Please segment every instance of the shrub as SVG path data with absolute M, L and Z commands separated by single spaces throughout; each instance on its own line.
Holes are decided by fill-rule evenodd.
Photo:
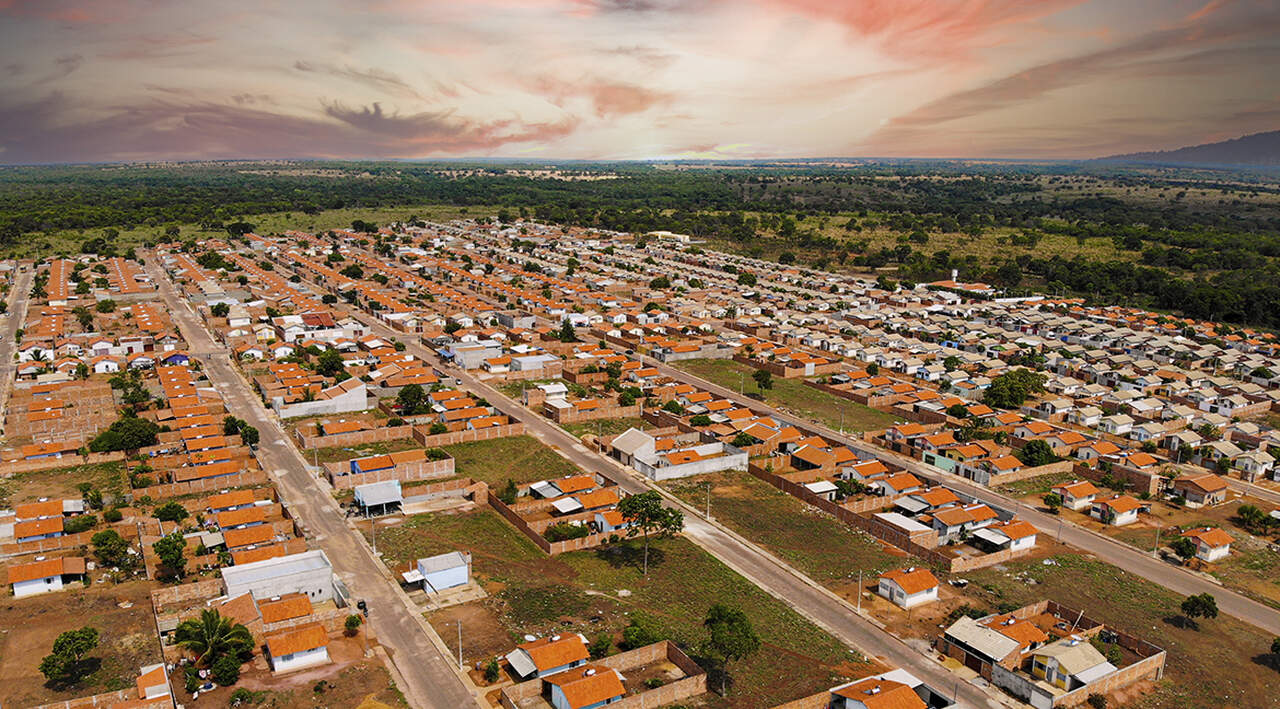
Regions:
M 608 655 L 612 647 L 612 638 L 607 634 L 602 634 L 589 644 L 589 652 L 592 659 L 600 659 Z
M 349 637 L 354 637 L 356 634 L 359 628 L 363 623 L 363 617 L 359 614 L 349 614 L 344 622 L 344 632 Z
M 566 522 L 562 522 L 549 527 L 544 531 L 543 536 L 550 542 L 555 542 L 585 537 L 589 535 L 589 531 L 585 525 L 576 525 Z
M 514 504 L 518 497 L 518 488 L 512 479 L 508 479 L 504 486 L 498 491 L 497 496 L 501 501 L 509 506 Z
M 390 427 L 396 427 L 403 426 L 405 422 L 402 418 L 397 417 L 393 417 L 388 419 L 387 424 Z
M 111 508 L 103 512 L 103 519 L 108 523 L 116 523 L 121 521 L 123 517 L 122 513 L 119 508 Z
M 179 522 L 188 517 L 189 513 L 181 504 L 175 501 L 170 501 L 155 509 L 153 513 L 153 517 L 161 521 L 172 522 Z
M 484 680 L 488 683 L 495 683 L 500 677 L 500 668 L 496 659 L 490 659 L 486 665 L 484 671 Z
M 1086 701 L 1089 706 L 1093 709 L 1107 709 L 1108 705 L 1108 701 L 1105 695 L 1094 693 L 1089 695 Z
M 80 515 L 68 519 L 64 524 L 64 532 L 67 534 L 75 534 L 89 530 L 97 524 L 97 519 L 95 515 Z
M 240 661 L 234 654 L 225 654 L 218 658 L 213 664 L 211 669 L 214 680 L 220 685 L 225 686 L 229 686 L 234 684 L 238 681 L 240 672 Z
M 429 428 L 429 435 L 436 435 L 443 434 L 448 432 L 446 425 L 440 422 L 434 422 Z
M 623 638 L 622 645 L 629 650 L 645 646 L 659 641 L 663 639 L 658 629 L 656 620 L 647 614 L 637 612 L 632 618 L 629 624 L 623 631 Z

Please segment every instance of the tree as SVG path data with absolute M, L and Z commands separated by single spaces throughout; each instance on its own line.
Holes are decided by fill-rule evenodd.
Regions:
M 220 686 L 230 686 L 235 684 L 239 680 L 241 663 L 237 655 L 226 654 L 217 658 L 212 664 L 211 669 L 213 678 Z
M 230 304 L 223 302 L 216 303 L 210 307 L 211 314 L 216 317 L 227 317 L 230 310 Z
M 130 415 L 126 415 L 112 423 L 110 427 L 94 438 L 89 445 L 89 449 L 94 452 L 102 452 L 135 450 L 156 444 L 159 427 L 155 422 Z
M 518 498 L 519 493 L 518 488 L 512 479 L 508 478 L 504 486 L 497 492 L 497 497 L 503 502 L 508 505 L 513 505 Z
M 684 412 L 684 408 L 678 401 L 673 399 L 674 400 L 669 401 L 662 407 L 664 411 L 678 415 L 682 414 Z
M 358 264 L 350 264 L 340 271 L 341 275 L 345 276 L 352 279 L 359 279 L 363 278 L 363 270 Z
M 132 556 L 128 553 L 129 544 L 119 533 L 112 529 L 97 532 L 91 539 L 91 543 L 95 557 L 104 565 L 125 568 L 132 568 Z
M 1279 665 L 1280 665 L 1280 636 L 1273 639 L 1270 647 L 1270 651 L 1273 656 L 1273 663 Z
M 237 623 L 213 609 L 204 609 L 198 619 L 190 619 L 179 624 L 175 632 L 175 639 L 179 645 L 196 656 L 196 666 L 209 667 L 215 664 L 219 658 L 230 656 L 238 662 L 245 655 L 251 652 L 254 643 L 251 633 L 244 625 Z
M 317 357 L 315 365 L 315 371 L 320 374 L 327 377 L 331 377 L 335 375 L 339 372 L 345 370 L 345 361 L 339 352 L 335 349 L 326 349 Z
M 1042 500 L 1051 514 L 1058 514 L 1063 503 L 1063 499 L 1061 495 L 1052 492 L 1045 494 L 1042 498 Z
M 575 330 L 571 322 L 567 319 L 563 320 L 557 337 L 563 342 L 577 342 L 578 340 Z
M 1022 448 L 1016 452 L 1017 457 L 1026 465 L 1030 467 L 1036 467 L 1049 464 L 1057 461 L 1058 457 L 1046 441 L 1040 439 L 1036 439 L 1029 442 Z
M 185 565 L 186 561 L 184 553 L 186 545 L 186 541 L 180 532 L 176 531 L 157 540 L 153 545 L 153 549 L 159 558 L 165 576 L 174 579 L 180 579 L 185 573 Z
M 1044 391 L 1044 376 L 1028 369 L 1019 368 L 1011 370 L 994 378 L 984 394 L 983 401 L 990 406 L 1001 408 L 1012 409 L 1021 406 L 1028 397 Z
M 1197 545 L 1190 537 L 1180 536 L 1170 543 L 1170 546 L 1176 554 L 1184 560 L 1188 560 L 1195 556 L 1197 551 Z
M 1209 619 L 1216 618 L 1218 614 L 1218 608 L 1214 596 L 1207 592 L 1190 596 L 1183 600 L 1180 607 L 1183 615 L 1195 628 L 1195 618 L 1205 618 Z
M 115 301 L 110 299 L 105 299 L 98 302 L 95 307 L 98 313 L 109 313 L 114 311 L 116 307 Z
M 669 279 L 665 276 L 661 276 L 651 280 L 649 283 L 649 288 L 655 290 L 661 290 L 669 288 L 671 284 Z
M 55 640 L 51 649 L 51 653 L 43 658 L 39 665 L 39 669 L 49 682 L 56 684 L 77 684 L 88 669 L 84 666 L 84 656 L 98 646 L 99 634 L 97 629 L 87 626 L 77 629 L 63 632 Z
M 153 517 L 161 521 L 174 522 L 179 522 L 189 516 L 188 511 L 179 503 L 175 501 L 170 501 L 153 510 Z
M 644 551 L 643 574 L 647 575 L 650 539 L 668 537 L 680 532 L 684 523 L 683 513 L 676 509 L 665 507 L 658 492 L 652 490 L 626 497 L 618 503 L 617 508 L 623 519 L 629 522 L 628 536 L 644 535 Z
M 743 448 L 753 445 L 755 442 L 755 438 L 745 432 L 739 432 L 734 438 L 731 443 L 734 447 Z
M 952 355 L 947 357 L 943 361 L 943 366 L 947 372 L 952 372 L 959 368 L 961 364 L 961 360 L 956 356 Z
M 623 629 L 622 647 L 632 650 L 663 640 L 659 625 L 653 617 L 646 613 L 638 611 L 632 615 L 628 626 Z
M 344 622 L 344 633 L 349 637 L 354 637 L 358 631 L 363 622 L 363 616 L 359 614 L 349 614 Z
M 402 414 L 407 415 L 415 415 L 425 410 L 427 406 L 425 390 L 418 384 L 409 384 L 401 389 L 397 396 L 397 403 Z
M 712 422 L 710 416 L 703 414 L 692 416 L 689 422 L 691 426 L 709 426 Z
M 758 369 L 751 376 L 761 391 L 771 389 L 773 385 L 772 380 L 772 374 L 768 370 Z
M 730 661 L 739 660 L 753 654 L 759 649 L 761 642 L 751 625 L 750 620 L 742 610 L 721 604 L 715 604 L 709 610 L 704 624 L 710 635 L 706 650 L 707 657 L 719 671 L 721 678 L 721 695 L 727 695 L 727 665 Z
M 260 435 L 257 428 L 248 424 L 244 424 L 240 428 L 239 434 L 243 443 L 249 446 L 253 446 L 257 445 L 260 439 Z
M 744 272 L 738 275 L 737 281 L 738 285 L 753 286 L 757 285 L 757 277 L 751 273 Z

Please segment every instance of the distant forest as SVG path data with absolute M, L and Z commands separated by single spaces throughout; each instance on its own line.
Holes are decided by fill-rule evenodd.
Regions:
M 839 165 L 800 161 L 783 164 L 766 162 L 723 165 L 561 164 L 558 168 L 570 173 L 607 173 L 615 179 L 561 180 L 515 176 L 509 171 L 547 166 L 509 163 L 227 163 L 0 168 L 0 245 L 51 232 L 84 231 L 100 228 L 188 224 L 215 230 L 254 214 L 434 204 L 495 206 L 560 224 L 639 232 L 662 229 L 749 246 L 764 237 L 823 254 L 822 260 L 867 269 L 893 267 L 903 277 L 921 281 L 957 269 L 1014 287 L 1035 280 L 1054 290 L 1182 312 L 1189 316 L 1280 328 L 1280 184 L 1267 173 L 1112 168 L 1086 163 L 1067 165 L 892 161 Z M 1034 245 L 1035 234 L 1053 234 L 1082 239 L 1104 237 L 1135 256 L 1132 260 L 1096 261 L 1037 256 L 1036 252 L 994 255 L 991 263 L 976 263 L 922 247 L 929 232 L 980 234 L 991 228 L 1016 229 Z M 1224 197 L 1211 202 L 1141 200 L 1124 195 L 1143 190 L 1213 190 Z M 896 248 L 869 249 L 858 232 L 871 221 L 905 235 Z M 806 217 L 825 216 L 847 228 L 838 236 L 797 225 Z M 1117 189 L 1069 188 L 1083 180 Z

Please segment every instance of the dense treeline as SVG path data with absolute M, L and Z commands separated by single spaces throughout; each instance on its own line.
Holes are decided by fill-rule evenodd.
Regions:
M 1107 171 L 1085 164 L 1061 166 L 910 161 L 873 161 L 836 165 L 817 160 L 777 164 L 764 161 L 723 166 L 661 166 L 637 163 L 558 165 L 565 177 L 589 175 L 608 179 L 544 179 L 518 172 L 548 166 L 516 163 L 221 163 L 0 168 L 0 246 L 34 233 L 101 228 L 190 224 L 220 231 L 252 214 L 427 204 L 485 205 L 555 223 L 630 232 L 667 230 L 754 247 L 764 238 L 819 255 L 810 261 L 817 269 L 836 264 L 866 269 L 895 266 L 901 279 L 934 280 L 957 270 L 962 278 L 1018 287 L 1031 275 L 1056 292 L 1083 294 L 1100 300 L 1176 310 L 1194 316 L 1280 328 L 1280 188 L 1273 175 L 1160 169 Z M 1010 247 L 987 262 L 924 248 L 933 232 L 979 235 L 997 227 L 1013 230 Z M 1139 263 L 1038 257 L 1034 247 L 1045 234 L 1079 239 L 1107 238 Z M 872 248 L 862 233 L 882 228 L 900 234 L 897 244 Z M 95 251 L 107 246 L 102 235 L 90 232 L 81 248 Z M 1199 199 L 1183 199 L 1199 190 Z

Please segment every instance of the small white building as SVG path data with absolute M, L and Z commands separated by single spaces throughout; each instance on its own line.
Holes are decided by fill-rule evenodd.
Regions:
M 1183 533 L 1183 537 L 1191 539 L 1196 545 L 1196 557 L 1207 562 L 1214 562 L 1229 555 L 1233 538 L 1221 528 L 1211 527 L 1199 527 Z
M 928 569 L 921 567 L 909 567 L 886 572 L 880 576 L 877 593 L 902 608 L 910 608 L 938 600 L 938 580 Z
M 33 562 L 9 566 L 7 570 L 7 581 L 13 587 L 14 598 L 19 598 L 63 590 L 64 584 L 82 578 L 86 572 L 86 563 L 83 557 L 72 557 L 49 559 L 39 557 Z
M 455 551 L 417 560 L 416 568 L 403 574 L 406 581 L 411 583 L 420 582 L 424 591 L 435 593 L 452 588 L 465 586 L 471 582 L 471 554 Z
M 271 635 L 266 637 L 267 657 L 275 674 L 284 673 L 328 663 L 330 659 L 328 653 L 328 637 L 322 625 L 318 623 L 312 623 Z

